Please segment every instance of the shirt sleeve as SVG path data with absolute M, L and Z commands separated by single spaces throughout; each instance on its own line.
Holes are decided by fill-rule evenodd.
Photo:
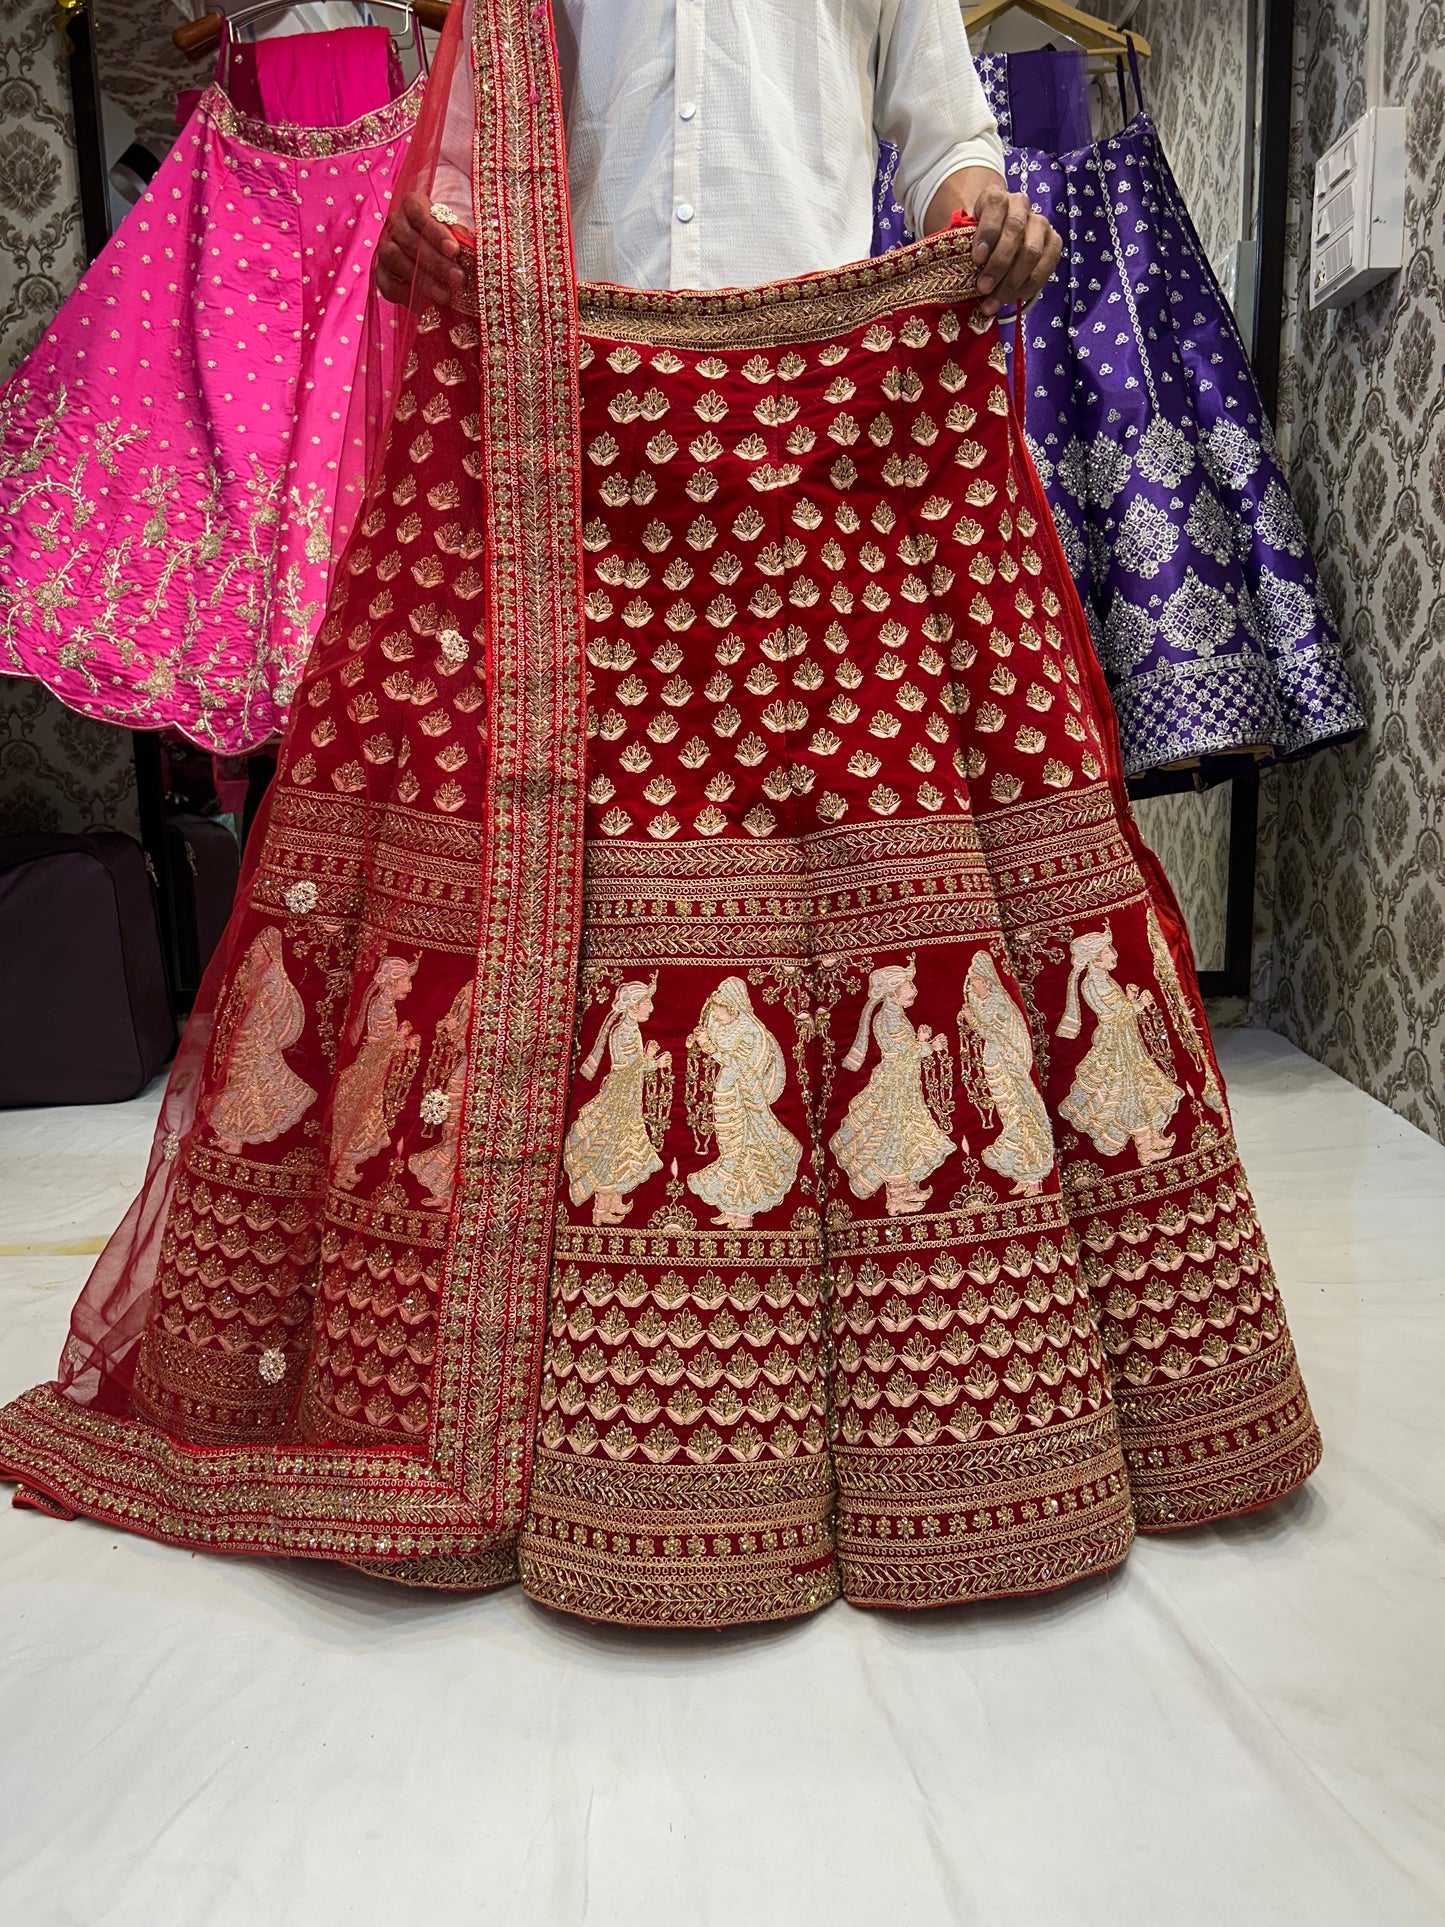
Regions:
M 925 213 L 936 191 L 951 174 L 968 166 L 984 166 L 1004 175 L 1003 148 L 972 59 L 959 0 L 883 0 L 874 97 L 874 127 L 880 138 L 893 142 L 901 152 L 896 191 L 912 232 L 922 234 Z

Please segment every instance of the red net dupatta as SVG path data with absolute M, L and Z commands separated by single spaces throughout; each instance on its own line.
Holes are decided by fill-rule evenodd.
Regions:
M 414 368 L 437 338 L 437 311 L 373 303 L 365 372 L 353 407 L 339 521 L 355 525 L 297 701 L 266 823 L 172 1078 L 145 1188 L 77 1305 L 59 1382 L 23 1399 L 0 1419 L 0 1462 L 29 1485 L 91 1513 L 176 1542 L 258 1552 L 466 1560 L 467 1584 L 507 1575 L 528 1481 L 581 916 L 584 701 L 578 486 L 577 321 L 555 63 L 546 10 L 501 0 L 449 20 L 398 193 L 437 193 L 464 123 L 460 176 L 483 212 L 469 315 L 451 317 L 442 396 L 468 385 L 467 408 L 416 407 Z M 421 516 L 443 533 L 424 559 L 414 545 Z

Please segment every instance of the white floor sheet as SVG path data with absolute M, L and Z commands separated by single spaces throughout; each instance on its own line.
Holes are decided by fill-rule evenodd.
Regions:
M 1042 1600 L 906 1616 L 833 1609 L 782 1627 L 714 1635 L 634 1633 L 581 1626 L 507 1593 L 468 1600 L 414 1594 L 335 1569 L 186 1555 L 93 1525 L 0 1510 L 0 1921 L 12 1927 L 784 1927 L 1439 1927 L 1445 1920 L 1445 1150 L 1269 1033 L 1230 1032 L 1221 1045 L 1239 1132 L 1326 1443 L 1325 1465 L 1305 1492 L 1251 1519 L 1140 1543 L 1121 1573 Z M 74 1293 L 140 1177 L 158 1092 L 125 1107 L 0 1114 L 0 1397 L 52 1374 Z

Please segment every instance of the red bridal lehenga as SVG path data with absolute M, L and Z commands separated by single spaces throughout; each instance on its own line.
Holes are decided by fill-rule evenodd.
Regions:
M 414 1583 L 463 1588 L 521 1581 L 533 1599 L 591 1617 L 651 1625 L 712 1625 L 798 1614 L 831 1600 L 907 1608 L 1048 1589 L 1117 1564 L 1136 1530 L 1166 1530 L 1261 1506 L 1307 1478 L 1320 1447 L 1231 1129 L 1176 905 L 1130 820 L 1109 704 L 1006 384 L 999 327 L 976 309 L 968 236 L 947 235 L 862 266 L 738 293 L 638 293 L 574 282 L 551 38 L 529 0 L 477 8 L 476 289 L 447 310 L 394 311 L 385 434 L 294 709 L 265 831 L 168 1091 L 145 1189 L 77 1306 L 60 1376 L 0 1413 L 0 1462 L 27 1502 L 201 1549 L 338 1559 Z M 472 87 L 455 23 L 438 59 L 417 153 L 441 148 L 441 94 Z

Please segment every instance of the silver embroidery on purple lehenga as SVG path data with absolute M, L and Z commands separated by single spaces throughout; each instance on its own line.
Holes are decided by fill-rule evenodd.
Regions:
M 1009 185 L 1025 192 L 1065 238 L 1065 262 L 1027 315 L 1026 431 L 1113 695 L 1131 790 L 1139 794 L 1219 780 L 1238 769 L 1238 752 L 1254 750 L 1263 763 L 1293 758 L 1358 735 L 1365 722 L 1236 325 L 1143 105 L 1120 134 L 1089 142 L 1086 62 L 1076 54 L 982 55 L 978 69 L 1005 144 Z M 887 247 L 904 238 L 885 149 L 875 196 L 876 241 Z

